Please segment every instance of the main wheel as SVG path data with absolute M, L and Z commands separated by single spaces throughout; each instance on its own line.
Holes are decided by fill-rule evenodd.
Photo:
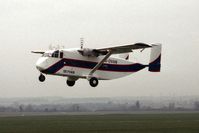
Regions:
M 46 78 L 45 77 L 42 73 L 39 77 L 39 81 L 42 82 L 44 82 Z
M 89 81 L 89 82 L 92 87 L 96 87 L 98 84 L 98 79 L 94 77 L 92 77 Z
M 75 85 L 75 81 L 70 81 L 68 80 L 66 81 L 67 85 L 71 87 Z

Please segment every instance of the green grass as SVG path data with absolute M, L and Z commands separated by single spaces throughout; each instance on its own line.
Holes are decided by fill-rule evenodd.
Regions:
M 0 117 L 0 133 L 68 133 L 66 132 L 73 133 L 79 132 L 90 133 L 88 132 L 97 133 L 128 133 L 126 132 L 133 133 L 199 133 L 199 114 L 186 114 L 138 114 L 116 115 L 85 115 L 80 116 L 78 115 L 70 116 L 63 115 L 65 116 L 40 116 L 8 117 Z

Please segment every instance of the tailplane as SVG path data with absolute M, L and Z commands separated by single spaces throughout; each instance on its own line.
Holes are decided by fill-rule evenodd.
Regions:
M 151 53 L 150 58 L 149 69 L 147 69 L 151 72 L 160 72 L 161 66 L 161 51 L 162 47 L 161 44 L 157 44 L 159 45 L 152 45 Z

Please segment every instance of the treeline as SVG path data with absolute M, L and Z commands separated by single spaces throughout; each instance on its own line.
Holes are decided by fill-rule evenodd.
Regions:
M 194 110 L 198 110 L 199 112 L 199 101 L 194 102 L 194 107 L 192 108 L 190 108 L 176 107 L 174 102 L 170 103 L 166 106 L 165 106 L 158 108 L 156 106 L 156 108 L 149 106 L 142 106 L 142 105 L 139 100 L 134 103 L 114 103 L 110 101 L 106 103 L 88 103 L 62 104 L 42 104 L 38 105 L 34 104 L 26 104 L 28 105 L 22 104 L 15 104 L 7 106 L 0 106 L 0 112 L 86 112 L 105 111 L 152 111 L 156 110 L 161 111 L 179 111 Z

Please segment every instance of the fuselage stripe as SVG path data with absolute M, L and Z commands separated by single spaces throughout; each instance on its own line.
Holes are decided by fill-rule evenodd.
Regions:
M 65 58 L 60 60 L 59 61 L 52 65 L 50 67 L 43 71 L 43 73 L 51 74 L 55 74 L 56 73 L 60 70 L 65 66 L 75 67 L 87 69 L 93 69 L 97 64 L 97 62 L 93 62 L 89 61 L 79 60 Z M 97 70 L 105 71 L 118 72 L 136 72 L 146 67 L 146 65 L 138 64 L 140 63 L 130 64 L 111 64 L 103 63 L 101 67 Z

